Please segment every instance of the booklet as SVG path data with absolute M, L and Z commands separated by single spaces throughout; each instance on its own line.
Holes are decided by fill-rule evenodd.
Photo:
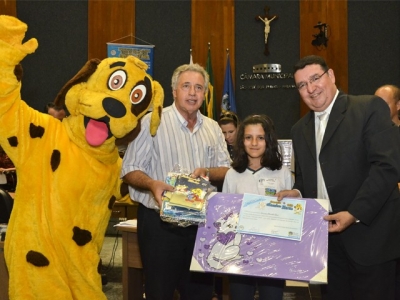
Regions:
M 277 197 L 248 194 L 245 193 L 243 197 L 238 224 L 237 231 L 242 233 L 246 233 L 269 236 L 300 241 L 302 236 L 305 208 L 306 210 L 306 201 L 301 199 L 293 198 L 285 198 L 281 201 L 277 201 Z
M 181 174 L 177 175 L 173 174 L 168 180 L 170 184 L 175 186 L 175 191 L 171 192 L 165 192 L 163 200 L 169 201 L 173 205 L 195 210 L 199 211 L 202 210 L 205 202 L 205 197 L 208 192 L 209 185 L 209 181 L 208 181 L 201 177 L 197 178 L 193 178 L 188 175 Z
M 163 196 L 163 202 L 160 211 L 160 215 L 163 220 L 171 223 L 175 223 L 180 226 L 187 226 L 200 223 L 205 221 L 206 213 L 206 197 L 210 190 L 210 185 L 209 181 L 201 177 L 197 178 L 193 178 L 189 175 L 177 173 L 169 173 L 166 179 L 167 183 L 175 187 L 174 192 L 165 192 Z

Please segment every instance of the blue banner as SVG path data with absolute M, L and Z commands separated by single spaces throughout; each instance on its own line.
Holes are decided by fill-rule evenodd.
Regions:
M 144 62 L 148 65 L 147 73 L 153 77 L 153 67 L 154 49 L 154 45 L 149 45 L 127 44 L 111 43 L 107 43 L 107 51 L 108 57 L 118 57 L 125 58 L 130 55 L 138 58 Z

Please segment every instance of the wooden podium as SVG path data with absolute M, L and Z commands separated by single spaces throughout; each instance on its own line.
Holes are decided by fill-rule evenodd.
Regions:
M 137 227 L 119 226 L 117 224 L 116 228 L 122 233 L 122 268 L 123 300 L 142 300 L 144 292 L 144 283 L 143 276 L 141 259 L 139 249 L 137 237 Z
M 139 249 L 137 235 L 137 227 L 123 226 L 116 225 L 116 229 L 122 233 L 122 268 L 123 300 L 144 300 L 144 282 L 141 259 Z M 223 294 L 221 295 L 223 300 L 229 300 L 228 291 L 228 278 L 225 276 L 221 276 L 223 283 Z M 179 299 L 175 294 L 173 300 Z

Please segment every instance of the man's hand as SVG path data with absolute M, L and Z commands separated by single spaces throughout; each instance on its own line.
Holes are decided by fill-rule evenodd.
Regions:
M 356 218 L 347 211 L 343 211 L 335 214 L 328 215 L 323 218 L 328 221 L 329 221 L 328 231 L 332 233 L 335 232 L 341 232 L 345 230 L 348 227 L 356 222 Z
M 151 184 L 150 189 L 154 197 L 154 198 L 158 204 L 158 205 L 161 209 L 162 203 L 162 196 L 164 192 L 165 191 L 169 191 L 173 192 L 174 191 L 174 187 L 168 184 L 163 181 L 155 180 L 153 180 Z
M 174 187 L 168 184 L 163 181 L 158 180 L 154 180 L 147 175 L 143 172 L 139 170 L 135 170 L 126 174 L 123 178 L 124 182 L 128 184 L 137 189 L 141 189 L 150 191 L 153 195 L 155 200 L 160 208 L 162 203 L 162 196 L 164 191 L 174 191 Z
M 279 192 L 274 195 L 276 196 L 278 201 L 280 201 L 284 198 L 288 197 L 292 198 L 296 198 L 301 196 L 298 190 L 283 190 Z

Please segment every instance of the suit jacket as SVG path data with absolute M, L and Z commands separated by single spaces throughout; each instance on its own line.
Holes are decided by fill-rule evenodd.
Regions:
M 339 93 L 330 115 L 320 151 L 320 163 L 331 204 L 333 212 L 348 211 L 362 222 L 350 226 L 340 234 L 350 257 L 356 262 L 363 265 L 371 265 L 380 263 L 400 257 L 400 197 L 397 183 L 400 177 L 400 137 L 398 133 L 398 129 L 391 124 L 388 106 L 382 99 L 374 96 L 352 96 Z M 294 125 L 291 132 L 295 156 L 296 176 L 294 188 L 300 190 L 304 198 L 317 198 L 317 174 L 314 113 L 311 111 Z

